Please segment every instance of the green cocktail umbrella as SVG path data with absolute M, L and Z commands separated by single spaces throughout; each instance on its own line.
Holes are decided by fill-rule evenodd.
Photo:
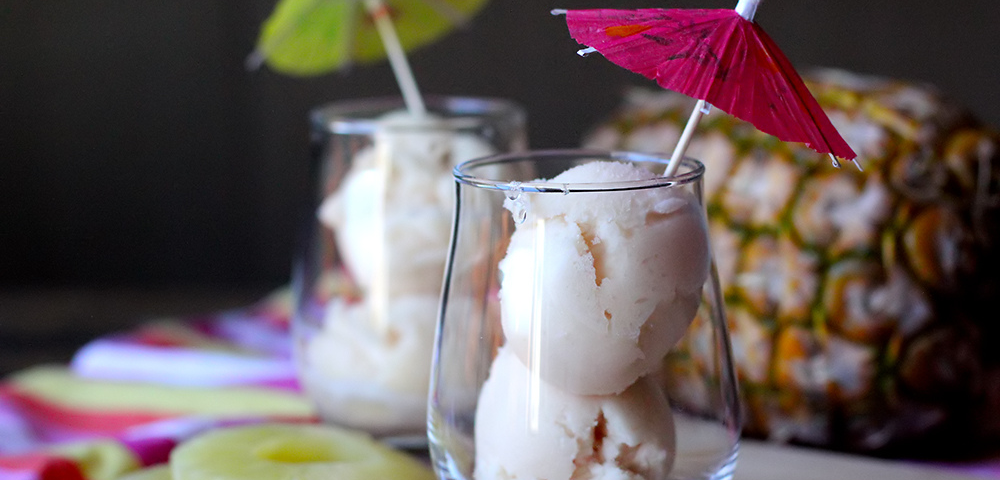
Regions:
M 256 68 L 263 64 L 280 73 L 298 76 L 312 76 L 334 71 L 355 63 L 366 64 L 389 58 L 409 108 L 418 113 L 423 111 L 422 101 L 403 52 L 432 42 L 469 19 L 485 6 L 487 0 L 279 0 L 272 14 L 264 23 L 255 49 L 248 59 L 248 66 Z

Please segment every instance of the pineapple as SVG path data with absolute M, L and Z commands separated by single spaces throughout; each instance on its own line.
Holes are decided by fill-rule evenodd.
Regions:
M 186 441 L 173 450 L 169 461 L 170 477 L 174 480 L 250 480 L 254 479 L 313 480 L 335 479 L 354 480 L 389 478 L 404 480 L 434 480 L 434 475 L 430 468 L 418 460 L 378 442 L 365 433 L 323 425 L 273 423 L 215 429 Z
M 116 480 L 172 480 L 170 468 L 169 464 L 161 464 L 136 470 L 120 477 Z
M 745 411 L 746 435 L 837 449 L 892 455 L 912 454 L 916 445 L 941 447 L 957 439 L 980 438 L 1000 431 L 994 412 L 1000 407 L 998 356 L 989 345 L 1000 339 L 990 300 L 1000 299 L 998 259 L 993 247 L 1000 224 L 997 190 L 1000 173 L 999 137 L 928 86 L 831 70 L 816 70 L 804 76 L 808 86 L 858 156 L 863 169 L 830 167 L 829 159 L 800 144 L 786 144 L 716 109 L 704 119 L 687 154 L 706 164 L 705 198 Z M 622 108 L 583 139 L 586 147 L 670 153 L 694 103 L 690 98 L 669 91 L 638 88 L 630 92 Z M 700 369 L 695 341 L 681 345 Z

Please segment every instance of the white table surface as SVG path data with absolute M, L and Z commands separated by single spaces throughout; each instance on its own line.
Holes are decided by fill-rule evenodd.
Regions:
M 797 447 L 781 446 L 750 440 L 742 440 L 734 479 L 740 480 L 967 480 L 996 478 L 1000 480 L 1000 475 L 955 468 L 930 463 L 924 464 L 914 461 L 887 460 Z

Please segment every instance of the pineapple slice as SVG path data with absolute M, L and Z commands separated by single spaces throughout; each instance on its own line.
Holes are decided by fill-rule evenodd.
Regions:
M 134 471 L 120 477 L 116 480 L 172 480 L 170 465 L 165 464 L 149 467 Z
M 170 458 L 172 480 L 250 480 L 254 479 L 319 480 L 334 478 L 341 480 L 390 478 L 400 480 L 435 480 L 430 468 L 418 460 L 378 442 L 364 433 L 324 425 L 282 424 L 277 423 L 224 428 L 213 430 L 184 442 L 173 451 Z

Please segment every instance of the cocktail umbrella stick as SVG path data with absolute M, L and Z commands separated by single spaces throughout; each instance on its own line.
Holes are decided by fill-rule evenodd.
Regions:
M 422 116 L 426 114 L 426 108 L 403 48 L 391 20 L 388 7 L 380 0 L 365 0 L 364 3 L 372 18 L 386 50 L 387 56 L 400 88 L 407 108 L 410 113 L 417 116 Z
M 673 152 L 670 160 L 664 172 L 664 176 L 671 176 L 675 174 L 686 151 L 689 145 L 694 132 L 704 113 L 709 109 L 706 101 L 699 99 L 694 108 Z M 739 0 L 735 9 L 739 15 L 749 21 L 752 21 L 758 6 L 762 0 Z
M 669 161 L 663 175 L 668 177 L 674 175 L 686 150 L 701 119 L 708 108 L 707 101 L 699 99 L 696 104 L 688 120 Z

